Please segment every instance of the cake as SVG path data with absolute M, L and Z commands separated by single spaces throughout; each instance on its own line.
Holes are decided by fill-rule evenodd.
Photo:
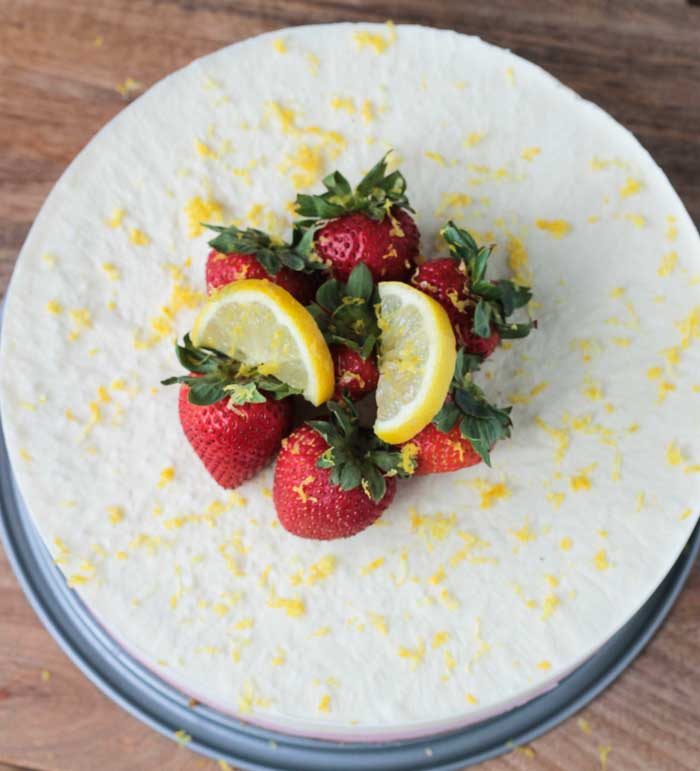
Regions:
M 484 720 L 549 689 L 611 637 L 643 604 L 673 565 L 698 519 L 700 444 L 694 429 L 700 416 L 700 238 L 667 178 L 630 133 L 532 64 L 470 36 L 412 26 L 336 24 L 283 30 L 240 43 L 197 61 L 153 87 L 104 128 L 71 165 L 48 198 L 26 241 L 13 276 L 3 319 L 0 377 L 3 428 L 19 488 L 51 556 L 96 617 L 127 651 L 193 698 L 245 720 L 291 733 L 353 741 L 424 735 Z M 404 480 L 380 521 L 352 538 L 326 542 L 295 538 L 279 526 L 271 498 L 272 466 L 231 492 L 220 489 L 194 457 L 177 421 L 177 390 L 159 385 L 173 370 L 173 341 L 188 331 L 205 297 L 204 270 L 209 238 L 201 222 L 258 227 L 288 237 L 296 194 L 319 191 L 322 177 L 337 167 L 355 181 L 389 148 L 406 178 L 425 257 L 446 254 L 438 231 L 448 218 L 495 245 L 494 272 L 533 286 L 537 332 L 488 358 L 478 380 L 493 401 L 513 404 L 514 435 L 492 452 L 492 465 Z

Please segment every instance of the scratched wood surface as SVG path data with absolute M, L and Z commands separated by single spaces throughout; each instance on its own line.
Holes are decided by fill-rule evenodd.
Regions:
M 666 171 L 697 224 L 700 220 L 700 13 L 697 1 L 659 0 L 488 2 L 433 1 L 299 0 L 111 0 L 0 0 L 0 298 L 4 293 L 18 251 L 42 201 L 64 168 L 92 135 L 125 105 L 115 86 L 130 77 L 146 87 L 196 57 L 253 34 L 288 25 L 347 20 L 392 20 L 452 28 L 481 36 L 537 62 L 633 130 Z M 46 771 L 179 771 L 218 767 L 152 732 L 110 702 L 72 665 L 36 619 L 0 551 L 0 771 L 35 769 Z M 627 673 L 588 709 L 528 747 L 483 765 L 484 770 L 529 769 L 570 771 L 607 768 L 611 771 L 697 771 L 700 763 L 700 577 L 697 568 L 664 629 Z

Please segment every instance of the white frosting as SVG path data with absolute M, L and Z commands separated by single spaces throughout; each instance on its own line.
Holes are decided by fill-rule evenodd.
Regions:
M 338 25 L 285 30 L 224 49 L 163 80 L 106 126 L 72 164 L 48 199 L 21 253 L 8 297 L 2 340 L 2 415 L 14 468 L 24 497 L 52 554 L 97 616 L 138 656 L 182 688 L 243 717 L 318 735 L 372 736 L 374 732 L 414 732 L 480 718 L 548 685 L 598 647 L 631 617 L 667 573 L 697 521 L 700 400 L 700 323 L 690 323 L 684 347 L 681 321 L 699 307 L 700 239 L 670 183 L 629 132 L 529 62 L 473 38 L 425 28 L 371 26 Z M 286 204 L 335 166 L 355 181 L 390 145 L 398 151 L 422 234 L 423 253 L 433 255 L 437 230 L 449 216 L 498 244 L 492 276 L 508 275 L 508 253 L 534 284 L 539 331 L 494 356 L 481 382 L 494 400 L 516 400 L 514 439 L 495 448 L 492 467 L 407 481 L 380 523 L 353 539 L 327 543 L 299 540 L 275 526 L 270 470 L 240 489 L 233 501 L 210 479 L 184 439 L 177 418 L 177 389 L 157 385 L 177 369 L 171 341 L 190 327 L 196 302 L 156 324 L 163 334 L 148 348 L 134 348 L 135 333 L 146 339 L 164 304 L 173 308 L 171 264 L 179 267 L 185 282 L 202 291 L 207 234 L 189 237 L 185 208 L 195 195 L 221 203 L 224 218 L 269 227 L 268 212 L 289 220 Z M 310 566 L 327 556 L 335 557 L 335 571 L 314 583 Z M 319 148 L 319 168 L 296 168 L 306 148 Z M 357 31 L 383 36 L 385 51 L 359 43 Z M 295 111 L 285 130 L 270 101 Z M 299 598 L 296 618 L 270 600 Z M 85 308 L 91 320 L 68 339 L 81 322 L 68 312 Z M 508 496 L 479 491 L 502 481 Z M 148 244 L 131 243 L 134 227 L 148 235 Z M 125 211 L 121 225 L 105 224 L 119 207 Z M 90 426 L 90 401 L 98 406 L 101 419 Z M 174 478 L 158 486 L 164 468 L 174 468 Z M 544 231 L 537 220 L 567 222 Z M 109 387 L 122 378 L 127 390 Z

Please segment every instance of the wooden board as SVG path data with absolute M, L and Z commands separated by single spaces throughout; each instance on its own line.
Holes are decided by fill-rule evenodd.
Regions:
M 196 57 L 253 34 L 288 25 L 346 20 L 384 20 L 428 24 L 477 34 L 537 62 L 633 130 L 666 171 L 697 224 L 700 213 L 700 6 L 683 0 L 551 1 L 466 3 L 455 0 L 418 1 L 314 0 L 70 0 L 0 0 L 0 297 L 4 292 L 17 252 L 42 201 L 66 165 L 95 132 L 125 105 L 115 86 L 130 77 L 147 86 Z M 219 766 L 180 748 L 141 725 L 99 693 L 67 659 L 36 619 L 0 552 L 0 771 L 39 769 L 43 771 L 178 771 Z M 697 570 L 662 633 L 621 679 L 578 718 L 572 719 L 530 747 L 484 765 L 484 770 L 529 769 L 570 771 L 602 768 L 600 747 L 612 747 L 606 766 L 611 771 L 695 771 L 700 765 L 700 576 Z

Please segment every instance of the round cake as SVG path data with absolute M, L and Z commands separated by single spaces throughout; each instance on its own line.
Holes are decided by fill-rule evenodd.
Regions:
M 19 488 L 51 556 L 100 622 L 129 652 L 193 698 L 252 722 L 291 733 L 355 740 L 418 736 L 468 724 L 509 709 L 552 686 L 601 646 L 638 610 L 673 565 L 698 519 L 700 470 L 700 237 L 666 177 L 630 133 L 533 64 L 471 36 L 412 26 L 336 24 L 283 30 L 240 43 L 198 60 L 153 87 L 102 130 L 71 165 L 46 201 L 19 257 L 4 311 L 0 368 L 3 427 Z M 426 259 L 447 253 L 438 231 L 448 219 L 470 230 L 481 243 L 496 243 L 493 273 L 532 286 L 536 331 L 499 349 L 476 377 L 491 400 L 513 406 L 514 436 L 493 448 L 492 465 L 403 480 L 390 507 L 377 523 L 352 538 L 324 542 L 297 538 L 280 527 L 272 502 L 272 467 L 231 492 L 216 486 L 182 435 L 177 416 L 178 389 L 159 385 L 174 369 L 173 342 L 187 332 L 205 297 L 204 267 L 210 239 L 201 222 L 255 227 L 288 237 L 297 193 L 320 192 L 322 178 L 336 168 L 355 181 L 388 150 L 405 176 Z

